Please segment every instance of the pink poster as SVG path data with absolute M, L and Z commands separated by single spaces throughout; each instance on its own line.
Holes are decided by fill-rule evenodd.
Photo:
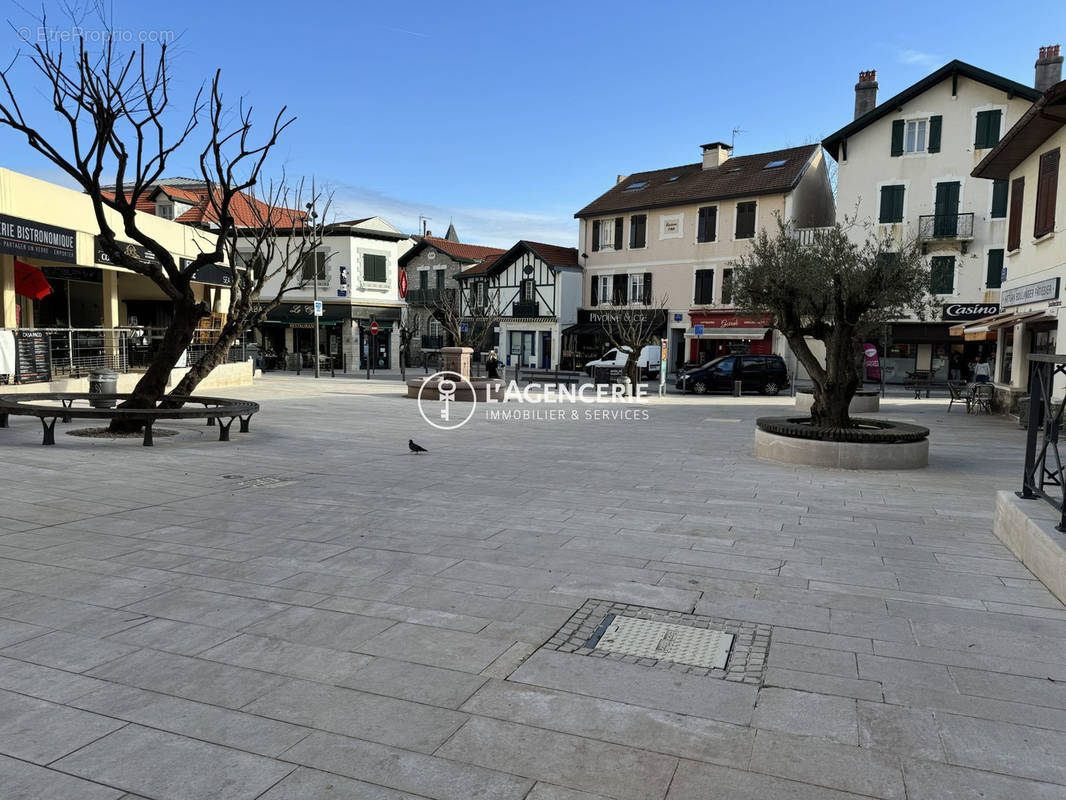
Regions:
M 863 350 L 865 361 L 865 367 L 866 379 L 873 382 L 880 382 L 881 378 L 881 369 L 880 358 L 876 346 L 866 342 L 863 346 Z

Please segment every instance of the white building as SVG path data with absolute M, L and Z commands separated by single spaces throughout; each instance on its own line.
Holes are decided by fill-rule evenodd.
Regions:
M 498 258 L 491 257 L 454 276 L 460 287 L 460 312 L 475 325 L 478 318 L 485 319 L 483 308 L 499 310 L 498 335 L 493 337 L 501 361 L 506 365 L 551 369 L 561 366 L 562 329 L 576 323 L 582 288 L 582 273 L 576 249 L 522 240 Z
M 952 334 L 952 326 L 998 311 L 1007 217 L 1007 182 L 972 179 L 971 170 L 1040 95 L 1039 90 L 955 60 L 879 105 L 877 101 L 876 71 L 861 72 L 855 90 L 855 120 L 823 140 L 824 147 L 838 163 L 837 221 L 855 217 L 857 238 L 872 229 L 903 239 L 919 238 L 929 258 L 941 319 L 930 322 L 902 320 L 889 326 L 881 346 L 886 380 L 899 383 L 916 370 L 932 370 L 936 380 L 947 380 L 951 358 L 966 364 L 979 355 L 993 356 L 991 341 L 969 341 Z
M 337 369 L 366 369 L 368 357 L 374 369 L 389 369 L 399 365 L 399 335 L 397 330 L 404 301 L 400 296 L 399 259 L 413 245 L 410 238 L 379 216 L 327 225 L 322 245 L 315 253 L 314 266 L 309 262 L 304 266 L 301 285 L 285 294 L 285 302 L 270 312 L 262 330 L 264 345 L 269 351 L 300 355 L 305 366 L 313 366 L 315 318 L 313 304 L 317 287 L 317 298 L 323 302 L 323 315 L 319 318 L 320 350 Z M 264 287 L 263 297 L 273 298 L 278 290 L 277 279 Z M 370 329 L 374 321 L 380 331 L 372 336 Z

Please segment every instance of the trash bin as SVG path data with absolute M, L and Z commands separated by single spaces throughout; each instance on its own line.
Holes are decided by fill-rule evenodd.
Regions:
M 114 408 L 117 404 L 114 399 L 106 398 L 95 399 L 95 395 L 113 395 L 117 393 L 117 373 L 106 368 L 92 370 L 89 375 L 89 383 L 90 405 L 96 408 Z

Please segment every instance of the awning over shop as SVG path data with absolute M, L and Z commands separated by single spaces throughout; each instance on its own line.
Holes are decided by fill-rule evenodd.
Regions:
M 962 336 L 968 341 L 979 341 L 995 337 L 995 332 L 1000 328 L 1011 326 L 1023 322 L 1028 323 L 1056 319 L 1043 311 L 1033 312 L 1005 312 L 974 320 L 964 325 L 952 326 L 951 331 L 951 336 Z
M 704 328 L 703 332 L 698 334 L 691 328 L 685 332 L 685 338 L 698 339 L 737 340 L 759 340 L 764 338 L 770 329 L 766 327 L 760 328 Z
M 561 331 L 561 335 L 565 336 L 576 335 L 585 335 L 598 333 L 603 331 L 603 326 L 595 323 L 580 323 L 569 326 Z

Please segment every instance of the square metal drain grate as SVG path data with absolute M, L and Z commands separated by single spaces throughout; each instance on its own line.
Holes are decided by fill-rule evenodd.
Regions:
M 589 599 L 543 647 L 547 649 L 638 664 L 650 667 L 713 677 L 736 682 L 760 684 L 764 676 L 771 632 L 771 625 L 680 612 L 594 599 Z

